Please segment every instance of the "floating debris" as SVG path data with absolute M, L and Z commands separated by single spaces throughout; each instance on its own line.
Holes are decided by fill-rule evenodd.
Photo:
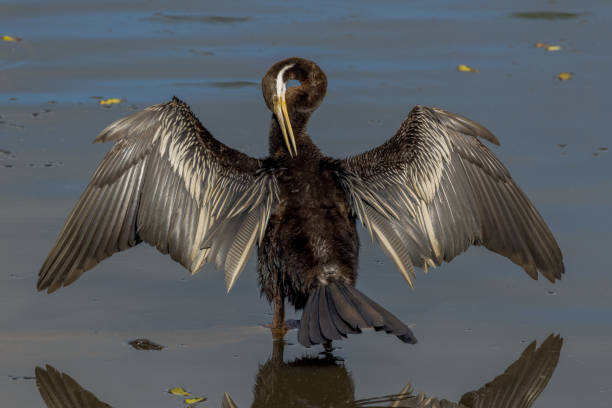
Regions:
M 209 16 L 205 15 L 183 14 L 175 14 L 161 13 L 157 12 L 147 20 L 158 22 L 164 22 L 168 23 L 173 22 L 201 23 L 224 24 L 231 24 L 251 21 L 251 17 L 216 16 L 216 15 Z
M 599 147 L 598 150 L 601 151 L 608 151 L 608 147 Z
M 102 100 L 105 98 L 102 96 L 94 96 L 96 95 L 88 97 L 91 99 Z
M 163 350 L 164 346 L 151 341 L 147 339 L 137 339 L 130 341 L 128 344 L 132 346 L 134 348 L 138 350 L 153 350 L 158 351 Z
M 32 116 L 35 117 L 37 117 L 39 114 L 39 112 L 32 112 Z
M 11 101 L 18 101 L 18 98 L 16 97 L 9 97 L 8 100 Z
M 546 293 L 549 295 L 554 295 L 558 294 L 556 292 L 552 290 L 548 290 Z
M 58 102 L 54 100 L 51 100 L 46 103 L 51 104 L 55 104 Z
M 561 46 L 557 45 L 552 45 L 540 42 L 539 42 L 534 45 L 538 48 L 542 48 L 548 51 L 559 51 L 561 50 Z
M 45 167 L 47 168 L 54 167 L 63 166 L 63 162 L 55 162 L 51 161 L 42 164 L 30 163 L 29 162 L 28 167 L 33 168 Z
M 600 156 L 600 153 L 592 153 L 593 156 L 596 157 Z
M 556 78 L 562 81 L 570 80 L 572 78 L 573 74 L 569 72 L 562 72 L 558 74 L 557 74 Z
M 547 20 L 550 21 L 563 20 L 577 18 L 583 14 L 577 13 L 566 12 L 544 11 L 537 11 L 535 12 L 517 12 L 512 14 L 512 17 L 516 18 L 527 19 Z
M 190 396 L 190 393 L 185 390 L 184 388 L 177 386 L 178 387 L 174 387 L 168 390 L 168 393 L 179 396 Z
M 32 376 L 20 376 L 8 375 L 9 378 L 14 381 L 31 380 L 35 380 L 36 378 Z
M 9 42 L 21 42 L 22 40 L 21 38 L 17 37 L 15 37 L 7 35 L 4 35 L 0 38 L 4 41 Z
M 190 398 L 184 399 L 184 403 L 190 405 L 197 404 L 207 400 L 205 397 L 197 397 L 193 398 Z
M 558 144 L 556 145 L 561 148 L 565 148 L 569 145 L 565 144 L 561 143 L 562 144 Z
M 122 102 L 122 99 L 118 98 L 107 98 L 109 99 L 105 99 L 99 100 L 99 104 L 103 105 L 107 105 L 118 104 Z
M 461 72 L 471 72 L 475 73 L 479 72 L 479 70 L 475 68 L 473 68 L 463 64 L 461 64 L 457 66 L 457 70 Z
M 260 85 L 256 82 L 246 81 L 241 81 L 237 80 L 239 81 L 233 81 L 211 82 L 210 84 L 211 86 L 219 88 L 238 88 L 255 86 L 259 86 Z

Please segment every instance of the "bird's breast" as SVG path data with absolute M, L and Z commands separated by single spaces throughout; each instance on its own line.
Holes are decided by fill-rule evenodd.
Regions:
M 318 171 L 299 171 L 292 172 L 288 170 L 279 182 L 280 192 L 280 201 L 272 213 L 260 251 L 260 265 L 265 266 L 269 273 L 281 276 L 279 280 L 291 287 L 293 291 L 305 294 L 322 279 L 329 277 L 332 272 L 347 281 L 354 281 L 356 273 L 359 244 L 354 217 L 350 214 L 344 191 L 332 172 Z

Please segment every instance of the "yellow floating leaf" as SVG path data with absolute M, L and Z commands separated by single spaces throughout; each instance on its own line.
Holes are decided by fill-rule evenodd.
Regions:
M 190 393 L 185 390 L 181 387 L 174 387 L 169 390 L 168 391 L 169 394 L 180 396 L 190 396 Z
M 104 105 L 118 104 L 122 102 L 122 99 L 116 98 L 107 98 L 109 99 L 101 100 L 100 99 L 99 104 Z
M 457 66 L 457 70 L 463 72 L 479 72 L 479 70 L 468 66 L 463 64 L 461 64 Z
M 562 80 L 568 80 L 572 78 L 572 73 L 568 72 L 562 72 L 557 75 L 557 79 Z
M 4 35 L 0 38 L 4 41 L 11 42 L 20 42 L 21 40 L 21 38 L 9 36 L 10 35 Z
M 539 42 L 534 45 L 538 48 L 543 48 L 547 50 L 548 51 L 557 51 L 561 50 L 561 46 L 557 45 L 552 45 L 545 43 Z
M 196 398 L 188 398 L 184 400 L 184 403 L 187 404 L 196 404 L 204 401 L 207 399 L 204 397 L 198 397 Z

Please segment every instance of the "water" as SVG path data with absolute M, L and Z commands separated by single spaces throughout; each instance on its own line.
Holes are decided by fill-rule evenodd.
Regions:
M 336 355 L 354 386 L 354 400 L 398 393 L 409 381 L 417 392 L 454 401 L 502 373 L 534 339 L 540 344 L 552 332 L 565 338 L 559 364 L 534 407 L 608 406 L 612 395 L 612 316 L 612 281 L 606 256 L 610 244 L 612 190 L 610 140 L 606 110 L 611 92 L 612 48 L 608 39 L 612 5 L 605 1 L 508 2 L 504 5 L 475 0 L 457 3 L 449 1 L 297 3 L 283 2 L 201 2 L 197 1 L 65 2 L 54 4 L 24 1 L 0 2 L 0 34 L 24 38 L 20 43 L 0 42 L 0 327 L 0 392 L 5 406 L 44 407 L 34 380 L 35 366 L 51 365 L 112 406 L 184 407 L 185 403 L 165 391 L 177 385 L 209 399 L 200 406 L 219 406 L 225 391 L 240 408 L 252 405 L 256 375 L 271 356 L 273 347 L 269 332 L 260 325 L 271 321 L 271 307 L 259 297 L 252 260 L 230 294 L 225 296 L 222 274 L 209 266 L 193 277 L 178 265 L 145 245 L 111 257 L 70 286 L 50 295 L 35 292 L 37 273 L 67 215 L 109 146 L 90 143 L 109 122 L 175 95 L 188 102 L 207 128 L 220 140 L 253 156 L 265 156 L 269 115 L 257 84 L 273 62 L 294 55 L 315 60 L 328 74 L 328 95 L 310 123 L 311 138 L 329 155 L 341 157 L 377 146 L 393 134 L 414 103 L 439 106 L 483 123 L 497 135 L 502 146 L 492 148 L 544 216 L 564 252 L 566 275 L 558 284 L 532 280 L 510 261 L 476 247 L 447 265 L 418 276 L 412 292 L 389 259 L 362 233 L 359 288 L 413 327 L 420 343 L 409 347 L 391 336 L 368 332 L 337 344 Z M 306 349 L 296 344 L 296 331 L 289 332 L 283 358 L 288 363 L 305 356 L 317 356 L 321 348 Z M 166 346 L 163 351 L 137 351 L 127 344 L 138 337 Z M 92 96 L 125 98 L 125 102 L 105 109 Z M 538 42 L 562 45 L 562 51 L 549 52 L 534 46 Z M 544 12 L 576 14 L 570 18 L 532 18 Z M 574 78 L 564 82 L 554 79 L 559 72 L 573 72 Z M 479 73 L 457 72 L 459 63 L 479 69 Z

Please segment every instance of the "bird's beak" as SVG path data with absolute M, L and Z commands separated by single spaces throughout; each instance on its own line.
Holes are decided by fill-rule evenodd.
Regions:
M 274 96 L 274 113 L 278 120 L 283 136 L 286 145 L 291 157 L 297 156 L 297 149 L 295 139 L 290 120 L 288 113 L 284 92 L 279 96 Z

